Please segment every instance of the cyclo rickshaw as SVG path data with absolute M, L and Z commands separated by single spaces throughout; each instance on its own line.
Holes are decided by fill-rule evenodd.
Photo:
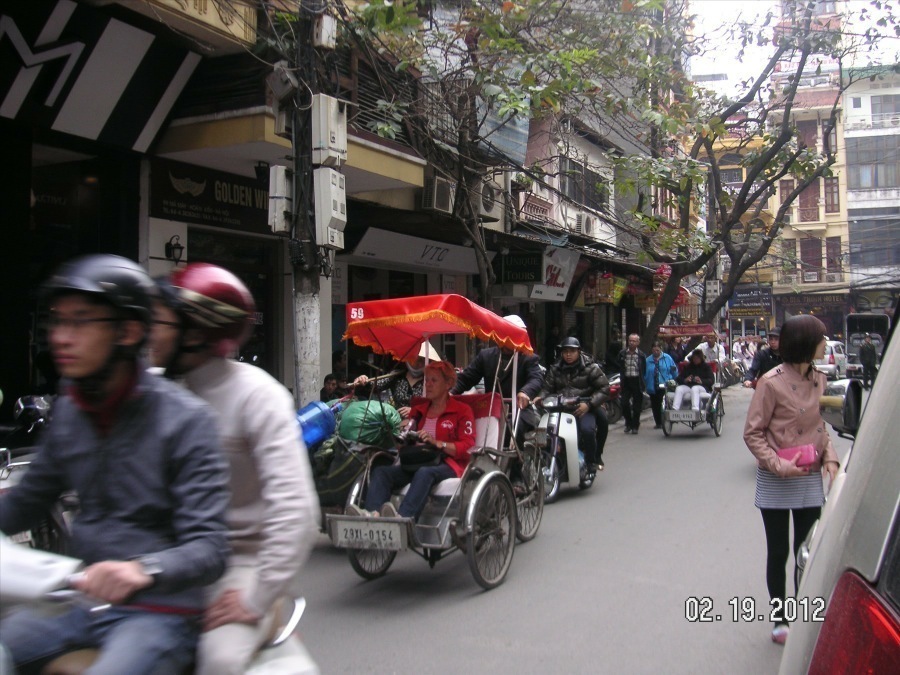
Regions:
M 347 549 L 352 568 L 365 579 L 375 579 L 385 574 L 400 550 L 410 549 L 434 567 L 437 561 L 457 550 L 465 553 L 474 579 L 486 590 L 503 583 L 512 559 L 515 540 L 527 541 L 535 537 L 542 518 L 544 499 L 540 452 L 531 442 L 520 449 L 514 440 L 519 410 L 496 389 L 492 391 L 454 397 L 472 406 L 475 417 L 476 442 L 463 476 L 440 481 L 432 490 L 429 500 L 419 519 L 327 514 L 325 528 L 335 546 Z M 344 338 L 402 361 L 414 361 L 423 342 L 438 334 L 465 334 L 513 350 L 513 392 L 518 354 L 532 353 L 528 332 L 463 297 L 451 294 L 349 303 L 347 309 L 348 327 Z M 346 504 L 363 505 L 370 473 L 381 462 L 394 461 L 386 452 L 369 452 L 366 468 L 351 488 Z M 515 491 L 509 475 L 514 462 L 519 467 Z M 407 487 L 391 495 L 394 502 L 399 503 Z M 512 420 L 506 413 L 512 407 Z
M 717 377 L 712 392 L 701 393 L 700 410 L 696 411 L 691 408 L 691 396 L 684 396 L 680 410 L 674 410 L 675 382 L 671 381 L 658 386 L 666 391 L 663 400 L 663 415 L 662 428 L 664 435 L 668 437 L 672 434 L 674 423 L 684 424 L 693 430 L 701 424 L 708 423 L 717 437 L 721 435 L 725 413 L 722 395 L 722 386 Z M 660 337 L 669 337 L 673 336 L 688 337 L 705 336 L 715 332 L 710 324 L 699 324 L 694 326 L 685 325 L 674 327 L 660 327 Z M 716 376 L 718 364 L 710 363 L 711 368 Z M 684 362 L 676 364 L 680 371 L 684 366 Z

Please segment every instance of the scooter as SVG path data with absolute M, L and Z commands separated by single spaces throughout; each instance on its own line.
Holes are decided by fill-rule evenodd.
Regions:
M 40 430 L 49 423 L 52 399 L 44 396 L 24 396 L 17 400 L 14 411 L 15 426 L 9 429 L 0 448 L 0 494 L 12 488 L 21 481 L 35 455 L 35 446 Z M 66 493 L 56 504 L 49 515 L 34 528 L 14 535 L 13 541 L 43 550 L 63 554 L 67 552 L 69 527 L 72 515 L 78 509 L 78 500 L 74 493 Z
M 590 488 L 596 477 L 595 473 L 588 470 L 583 453 L 578 446 L 578 428 L 576 418 L 572 413 L 579 403 L 590 402 L 590 398 L 551 395 L 543 398 L 540 404 L 544 411 L 535 433 L 535 441 L 542 450 L 544 460 L 542 468 L 545 488 L 545 503 L 552 503 L 557 499 L 562 487 L 577 487 L 582 490 Z
M 4 613 L 16 605 L 27 605 L 41 609 L 76 603 L 87 607 L 92 612 L 104 612 L 110 605 L 98 602 L 72 589 L 71 585 L 83 566 L 82 562 L 74 558 L 32 549 L 15 543 L 7 537 L 0 535 L 0 609 Z M 283 603 L 272 637 L 259 649 L 245 675 L 318 675 L 319 670 L 295 632 L 305 608 L 305 600 L 301 596 Z M 82 672 L 91 661 L 90 649 L 61 655 L 50 664 L 68 673 Z

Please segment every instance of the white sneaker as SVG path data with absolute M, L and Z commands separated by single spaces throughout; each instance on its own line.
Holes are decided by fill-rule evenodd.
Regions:
M 382 507 L 380 513 L 381 516 L 387 518 L 398 518 L 399 516 L 398 512 L 390 501 L 387 501 Z
M 345 508 L 344 515 L 358 517 L 372 517 L 375 515 L 371 512 L 361 508 L 354 504 L 350 504 Z

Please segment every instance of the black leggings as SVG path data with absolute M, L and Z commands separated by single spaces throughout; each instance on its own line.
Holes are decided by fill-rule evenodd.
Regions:
M 793 550 L 795 562 L 801 545 L 821 513 L 821 507 L 799 509 L 760 509 L 764 523 L 767 545 L 767 556 L 766 579 L 770 599 L 780 599 L 782 609 L 786 595 L 786 566 L 788 559 L 790 538 L 789 533 L 789 513 L 793 516 L 794 531 Z M 795 593 L 799 584 L 798 569 L 795 563 L 794 578 Z M 775 616 L 776 623 L 788 623 L 779 619 L 784 617 Z

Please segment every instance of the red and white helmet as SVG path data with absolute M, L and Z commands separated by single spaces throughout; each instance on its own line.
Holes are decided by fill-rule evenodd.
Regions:
M 205 263 L 192 263 L 173 271 L 166 282 L 160 285 L 165 302 L 183 318 L 186 327 L 199 328 L 217 356 L 228 356 L 241 347 L 251 335 L 255 305 L 251 293 L 240 279 L 231 272 L 216 265 Z

